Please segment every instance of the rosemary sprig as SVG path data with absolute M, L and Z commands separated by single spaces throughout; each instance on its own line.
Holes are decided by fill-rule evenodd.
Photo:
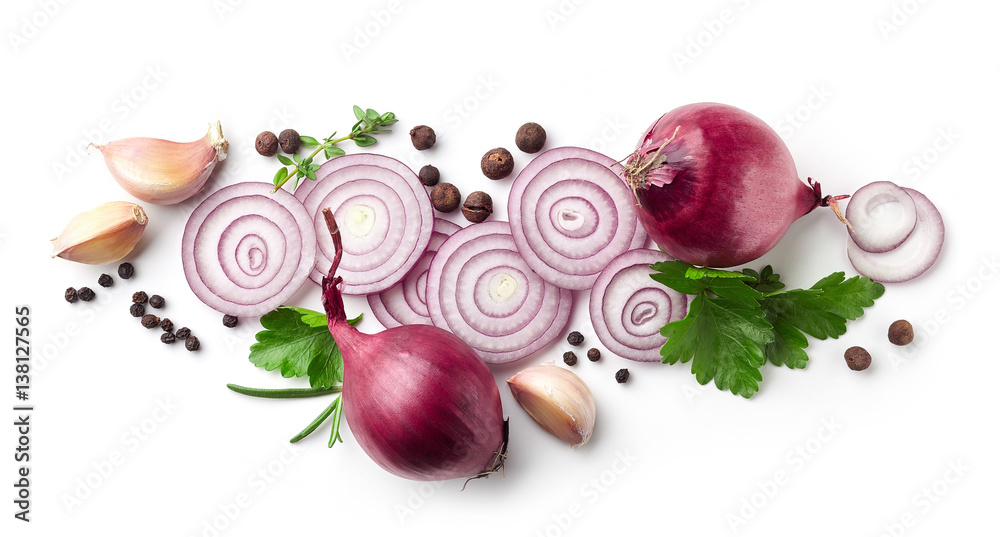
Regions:
M 292 190 L 294 191 L 302 178 L 316 180 L 315 172 L 321 167 L 312 161 L 322 151 L 327 160 L 346 154 L 345 150 L 336 145 L 350 139 L 359 147 L 371 146 L 377 142 L 375 135 L 391 132 L 387 127 L 398 121 L 392 112 L 381 114 L 370 108 L 364 109 L 354 105 L 353 110 L 357 120 L 348 135 L 337 138 L 335 132 L 321 141 L 309 136 L 300 136 L 302 148 L 316 148 L 304 159 L 294 153 L 291 158 L 280 154 L 275 156 L 284 165 L 275 174 L 273 180 L 274 188 L 271 193 L 278 191 L 288 180 L 294 178 Z

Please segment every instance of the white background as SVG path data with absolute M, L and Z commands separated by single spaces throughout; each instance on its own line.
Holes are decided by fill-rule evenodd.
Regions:
M 4 192 L 0 229 L 6 333 L 0 400 L 7 406 L 0 432 L 4 535 L 127 534 L 185 536 L 311 534 L 380 535 L 605 535 L 612 532 L 674 535 L 892 535 L 995 534 L 998 468 L 996 422 L 997 176 L 998 10 L 995 2 L 913 0 L 648 2 L 551 0 L 538 2 L 282 2 L 216 0 L 149 3 L 19 0 L 3 4 Z M 207 121 L 221 119 L 232 150 L 208 187 L 269 179 L 277 167 L 251 150 L 257 132 L 292 127 L 315 137 L 350 128 L 352 104 L 395 112 L 402 121 L 372 149 L 419 166 L 434 162 L 448 182 L 492 193 L 502 220 L 509 181 L 487 182 L 477 168 L 483 151 L 502 144 L 513 149 L 518 171 L 529 159 L 513 148 L 513 132 L 524 121 L 538 121 L 549 131 L 549 146 L 578 145 L 625 157 L 648 124 L 673 107 L 700 100 L 735 104 L 769 121 L 788 143 L 802 177 L 820 179 L 827 193 L 850 193 L 872 180 L 890 180 L 925 192 L 940 208 L 949 231 L 938 265 L 914 282 L 896 285 L 839 340 L 809 342 L 810 366 L 796 371 L 766 366 L 761 392 L 750 401 L 696 383 L 687 366 L 637 365 L 612 357 L 575 367 L 598 397 L 599 420 L 591 443 L 573 451 L 539 429 L 513 401 L 502 380 L 523 366 L 560 358 L 564 343 L 509 367 L 494 369 L 513 431 L 506 477 L 463 483 L 420 484 L 395 478 L 368 461 L 344 426 L 345 443 L 326 448 L 326 427 L 293 448 L 286 442 L 325 406 L 325 400 L 261 401 L 228 392 L 226 382 L 270 388 L 305 384 L 254 368 L 246 359 L 257 320 L 230 331 L 192 295 L 180 273 L 179 236 L 194 202 L 168 207 L 146 206 L 151 224 L 132 258 L 138 273 L 89 304 L 63 302 L 64 287 L 91 285 L 104 269 L 49 258 L 49 242 L 73 215 L 105 201 L 132 199 L 112 181 L 99 154 L 77 155 L 85 143 L 143 135 L 185 141 L 201 137 Z M 772 263 L 792 287 L 806 286 L 835 270 L 854 274 L 845 254 L 845 233 L 831 215 L 818 211 L 796 223 L 777 248 L 752 266 Z M 30 305 L 35 362 L 31 393 L 31 524 L 14 520 L 13 306 Z M 168 297 L 167 315 L 203 336 L 198 354 L 161 344 L 126 314 L 130 293 L 139 289 Z M 906 317 L 918 328 L 917 344 L 895 349 L 884 338 L 889 322 Z M 848 370 L 841 353 L 856 343 L 871 350 L 875 363 L 863 374 Z M 405 132 L 421 123 L 436 127 L 438 146 L 418 155 Z M 318 288 L 309 284 L 289 302 L 320 310 Z M 592 336 L 581 293 L 571 326 Z M 612 373 L 625 365 L 633 372 L 628 385 L 615 385 Z M 366 302 L 352 300 L 347 311 L 369 313 Z M 381 330 L 371 315 L 360 328 Z

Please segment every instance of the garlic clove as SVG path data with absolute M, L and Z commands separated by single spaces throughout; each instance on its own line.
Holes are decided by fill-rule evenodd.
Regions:
M 196 141 L 181 143 L 151 138 L 131 138 L 115 141 L 98 147 L 104 156 L 107 167 L 117 182 L 132 195 L 145 202 L 161 205 L 175 204 L 188 199 L 202 189 L 219 161 L 226 160 L 228 143 L 223 134 L 220 121 L 211 122 L 207 135 Z
M 552 364 L 541 364 L 524 369 L 506 381 L 516 401 L 547 431 L 574 447 L 585 444 L 591 438 L 596 418 L 596 405 L 592 392 L 580 377 L 570 371 Z
M 105 203 L 92 210 L 74 216 L 60 235 L 52 240 L 54 249 L 52 257 L 61 257 L 68 260 L 88 264 L 105 264 L 117 261 L 129 254 L 142 236 L 148 219 L 142 207 L 132 203 L 118 201 Z

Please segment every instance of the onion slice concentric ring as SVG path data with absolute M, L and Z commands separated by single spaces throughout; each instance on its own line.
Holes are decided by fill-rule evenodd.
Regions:
M 312 216 L 318 243 L 317 263 L 309 277 L 319 285 L 331 265 L 334 247 L 322 214 L 322 209 L 329 207 L 333 211 L 343 239 L 343 255 L 338 272 L 344 279 L 343 294 L 362 295 L 381 292 L 402 280 L 420 258 L 430 241 L 434 221 L 432 205 L 425 189 L 414 172 L 401 162 L 386 156 L 370 153 L 348 155 L 335 158 L 322 165 L 315 181 L 305 181 L 294 193 Z
M 859 273 L 873 280 L 884 283 L 899 283 L 913 279 L 927 271 L 934 263 L 940 254 L 944 242 L 945 228 L 941 214 L 928 198 L 916 190 L 903 188 L 912 200 L 916 210 L 916 225 L 909 237 L 895 249 L 882 253 L 865 252 L 855 241 L 849 239 L 847 248 L 849 260 Z
M 566 289 L 580 290 L 590 288 L 603 268 L 620 254 L 628 250 L 643 247 L 647 234 L 638 222 L 634 197 L 620 175 L 622 167 L 609 157 L 587 149 L 572 147 L 561 147 L 546 151 L 531 161 L 518 175 L 511 187 L 508 204 L 511 229 L 518 250 L 533 269 L 546 280 Z
M 572 307 L 572 292 L 547 282 L 532 270 L 516 249 L 508 222 L 488 221 L 464 228 L 451 236 L 440 246 L 430 265 L 427 277 L 427 307 L 434 325 L 452 332 L 473 347 L 488 364 L 508 363 L 528 356 L 558 338 L 568 322 Z
M 206 198 L 190 215 L 182 236 L 182 263 L 185 276 L 194 294 L 208 306 L 225 314 L 248 317 L 260 316 L 282 304 L 301 287 L 315 263 L 316 237 L 309 214 L 293 195 L 283 190 L 271 193 L 273 185 L 260 182 L 244 182 L 225 187 Z
M 590 313 L 595 332 L 602 343 L 610 352 L 629 360 L 654 362 L 661 360 L 660 351 L 667 338 L 660 334 L 660 329 L 668 322 L 679 320 L 686 315 L 688 308 L 688 296 L 659 284 L 650 277 L 652 263 L 674 259 L 661 251 L 648 249 L 634 249 L 621 255 L 609 264 L 599 275 L 590 296 Z
M 851 197 L 845 212 L 845 217 L 852 225 L 851 237 L 861 250 L 876 253 L 887 252 L 899 246 L 910 236 L 916 226 L 917 216 L 913 200 L 906 190 L 889 181 L 877 181 L 862 187 Z M 890 205 L 897 205 L 899 210 L 895 218 L 880 213 L 887 213 Z
M 432 325 L 426 302 L 426 279 L 430 264 L 439 246 L 450 236 L 462 228 L 458 225 L 447 220 L 436 218 L 431 239 L 427 248 L 419 260 L 401 281 L 392 287 L 380 293 L 368 294 L 367 298 L 375 318 L 386 328 L 407 325 L 419 324 Z

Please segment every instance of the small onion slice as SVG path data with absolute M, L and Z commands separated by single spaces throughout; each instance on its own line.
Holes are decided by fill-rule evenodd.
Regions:
M 380 293 L 368 295 L 368 302 L 376 319 L 386 328 L 404 325 L 422 324 L 429 325 L 433 324 L 429 315 L 426 300 L 426 284 L 427 274 L 431 261 L 440 245 L 450 236 L 462 228 L 458 225 L 437 217 L 429 245 L 422 256 L 401 282 Z
M 293 195 L 282 189 L 271 194 L 272 184 L 259 182 L 246 182 L 227 186 L 207 197 L 193 212 L 189 218 L 182 237 L 182 263 L 185 276 L 194 294 L 207 305 L 222 313 L 245 317 L 261 316 L 279 306 L 301 287 L 315 263 L 316 237 L 309 213 Z
M 309 277 L 319 285 L 329 269 L 335 251 L 321 209 L 331 207 L 343 240 L 343 255 L 338 272 L 344 279 L 343 294 L 362 295 L 381 292 L 399 282 L 418 261 L 429 243 L 434 224 L 433 209 L 426 190 L 412 170 L 399 161 L 382 155 L 367 153 L 337 157 L 322 165 L 315 181 L 306 180 L 294 193 L 312 216 L 318 242 L 317 263 Z
M 658 250 L 644 249 L 634 249 L 621 255 L 610 263 L 599 275 L 590 296 L 590 313 L 595 332 L 602 343 L 612 353 L 634 361 L 653 362 L 661 360 L 660 349 L 667 340 L 659 331 L 666 323 L 679 320 L 686 315 L 688 308 L 688 296 L 659 284 L 652 279 L 650 266 L 656 262 L 672 260 L 671 256 Z
M 628 250 L 642 247 L 646 239 L 646 232 L 638 222 L 634 196 L 620 176 L 622 167 L 611 158 L 591 150 L 574 147 L 562 147 L 546 151 L 530 162 L 518 175 L 511 187 L 508 203 L 510 223 L 517 249 L 533 269 L 546 280 L 566 289 L 582 290 L 590 288 L 603 268 L 620 254 Z
M 879 253 L 890 251 L 906 241 L 916 226 L 917 217 L 914 202 L 904 189 L 889 181 L 876 181 L 861 188 L 851 197 L 844 216 L 852 225 L 851 237 L 860 249 L 868 252 Z M 898 214 L 884 214 L 892 212 Z
M 488 221 L 467 227 L 455 233 L 440 246 L 431 263 L 427 278 L 427 307 L 434 325 L 450 331 L 464 340 L 489 364 L 508 363 L 528 356 L 556 339 L 568 323 L 572 306 L 572 292 L 547 282 L 532 270 L 517 250 L 507 222 Z
M 859 273 L 876 281 L 886 283 L 896 283 L 908 281 L 922 274 L 932 266 L 939 256 L 944 242 L 945 230 L 943 220 L 940 213 L 928 198 L 916 190 L 904 188 L 914 204 L 916 212 L 916 225 L 909 238 L 898 247 L 890 251 L 882 253 L 865 252 L 854 240 L 848 240 L 848 256 L 852 264 Z

